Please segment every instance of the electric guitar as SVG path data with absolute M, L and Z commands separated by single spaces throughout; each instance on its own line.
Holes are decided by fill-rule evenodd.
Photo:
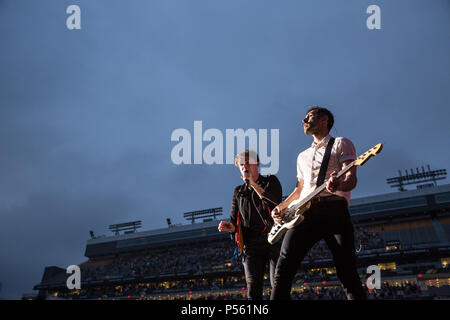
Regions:
M 235 235 L 235 240 L 239 250 L 239 254 L 242 254 L 243 252 L 244 243 L 242 231 L 241 222 L 241 214 L 238 210 L 237 221 L 237 227 Z
M 328 181 L 326 181 L 321 185 L 319 186 L 306 197 L 300 201 L 296 202 L 295 201 L 287 208 L 282 220 L 279 224 L 275 223 L 268 235 L 268 242 L 272 244 L 276 243 L 288 230 L 298 225 L 304 220 L 303 213 L 309 209 L 311 205 L 311 201 L 325 189 Z M 336 175 L 336 178 L 340 178 L 354 166 L 361 166 L 373 156 L 377 155 L 382 149 L 382 144 L 380 143 L 375 146 L 361 155 L 359 157 L 344 168 Z

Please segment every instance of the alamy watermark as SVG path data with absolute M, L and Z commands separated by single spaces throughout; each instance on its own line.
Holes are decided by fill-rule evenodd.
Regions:
M 69 15 L 66 20 L 66 26 L 68 30 L 80 30 L 81 28 L 81 8 L 77 5 L 71 5 L 67 7 L 66 12 Z
M 71 274 L 68 278 L 66 282 L 66 285 L 69 290 L 77 289 L 77 290 L 81 289 L 81 271 L 79 266 L 75 265 L 70 265 L 66 270 L 66 274 Z
M 177 165 L 186 164 L 234 164 L 235 155 L 246 148 L 257 152 L 259 156 L 261 174 L 265 175 L 278 173 L 279 167 L 279 129 L 255 129 L 251 128 L 244 131 L 244 129 L 226 129 L 224 135 L 220 129 L 210 128 L 203 132 L 203 125 L 202 121 L 194 121 L 193 134 L 187 129 L 179 128 L 172 131 L 171 138 L 171 142 L 179 142 L 172 148 L 171 155 L 171 159 L 173 163 Z M 269 134 L 270 136 L 270 146 L 269 143 Z M 207 142 L 205 146 L 202 143 Z
M 371 5 L 367 8 L 366 13 L 371 15 L 366 19 L 366 25 L 369 30 L 377 30 L 381 29 L 381 10 L 379 6 L 377 5 Z
M 66 20 L 66 26 L 68 30 L 81 30 L 81 9 L 79 5 L 72 4 L 68 6 L 65 13 L 69 15 Z M 377 30 L 381 29 L 381 8 L 377 5 L 369 5 L 366 10 L 366 14 L 370 14 L 366 21 L 366 25 L 369 30 Z
M 376 289 L 381 289 L 381 275 L 380 268 L 376 265 L 370 265 L 367 269 L 366 273 L 371 275 L 366 279 L 366 284 L 367 288 L 371 290 Z

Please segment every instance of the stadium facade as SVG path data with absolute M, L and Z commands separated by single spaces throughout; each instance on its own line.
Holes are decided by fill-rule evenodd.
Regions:
M 208 295 L 223 298 L 227 295 L 242 296 L 246 288 L 241 263 L 233 256 L 234 244 L 228 234 L 217 232 L 218 220 L 201 222 L 149 231 L 129 233 L 91 239 L 87 241 L 85 252 L 88 261 L 81 264 L 81 290 L 68 290 L 66 286 L 67 275 L 65 269 L 53 266 L 46 267 L 41 282 L 34 287 L 42 296 L 61 297 L 71 299 L 109 299 L 114 298 L 177 299 L 204 298 Z M 440 186 L 352 199 L 350 210 L 356 230 L 356 242 L 359 272 L 364 281 L 367 277 L 367 267 L 374 264 L 380 268 L 383 284 L 389 287 L 411 285 L 420 288 L 421 297 L 446 296 L 450 287 L 450 184 Z M 295 279 L 294 288 L 301 295 L 305 290 L 338 287 L 340 284 L 336 276 L 332 258 L 323 243 L 318 243 L 303 262 Z

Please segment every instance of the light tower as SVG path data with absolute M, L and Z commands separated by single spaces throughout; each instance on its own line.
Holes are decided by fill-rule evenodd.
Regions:
M 390 187 L 398 187 L 398 191 L 407 191 L 403 186 L 412 184 L 416 184 L 418 189 L 431 186 L 437 186 L 436 180 L 441 180 L 446 178 L 446 169 L 431 170 L 429 165 L 427 165 L 428 172 L 427 170 L 426 172 L 423 166 L 421 167 L 422 171 L 421 173 L 417 167 L 415 173 L 412 168 L 410 169 L 410 173 L 408 173 L 408 170 L 405 170 L 405 175 L 402 175 L 402 171 L 398 170 L 400 176 L 396 177 L 387 179 L 387 183 L 392 185 Z M 431 181 L 434 183 L 422 185 L 418 185 L 418 184 Z

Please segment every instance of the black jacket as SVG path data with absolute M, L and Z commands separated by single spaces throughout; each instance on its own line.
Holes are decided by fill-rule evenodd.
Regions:
M 280 183 L 275 175 L 265 176 L 259 175 L 257 182 L 264 190 L 263 196 L 262 200 L 253 188 L 247 188 L 244 184 L 236 187 L 234 191 L 230 216 L 230 220 L 237 228 L 237 221 L 238 211 L 241 215 L 241 223 L 244 246 L 247 248 L 260 246 L 264 244 L 268 244 L 267 239 L 267 234 L 273 224 L 273 220 L 270 215 L 270 213 L 276 205 L 280 203 L 282 199 L 282 188 Z M 267 200 L 268 197 L 271 201 Z

